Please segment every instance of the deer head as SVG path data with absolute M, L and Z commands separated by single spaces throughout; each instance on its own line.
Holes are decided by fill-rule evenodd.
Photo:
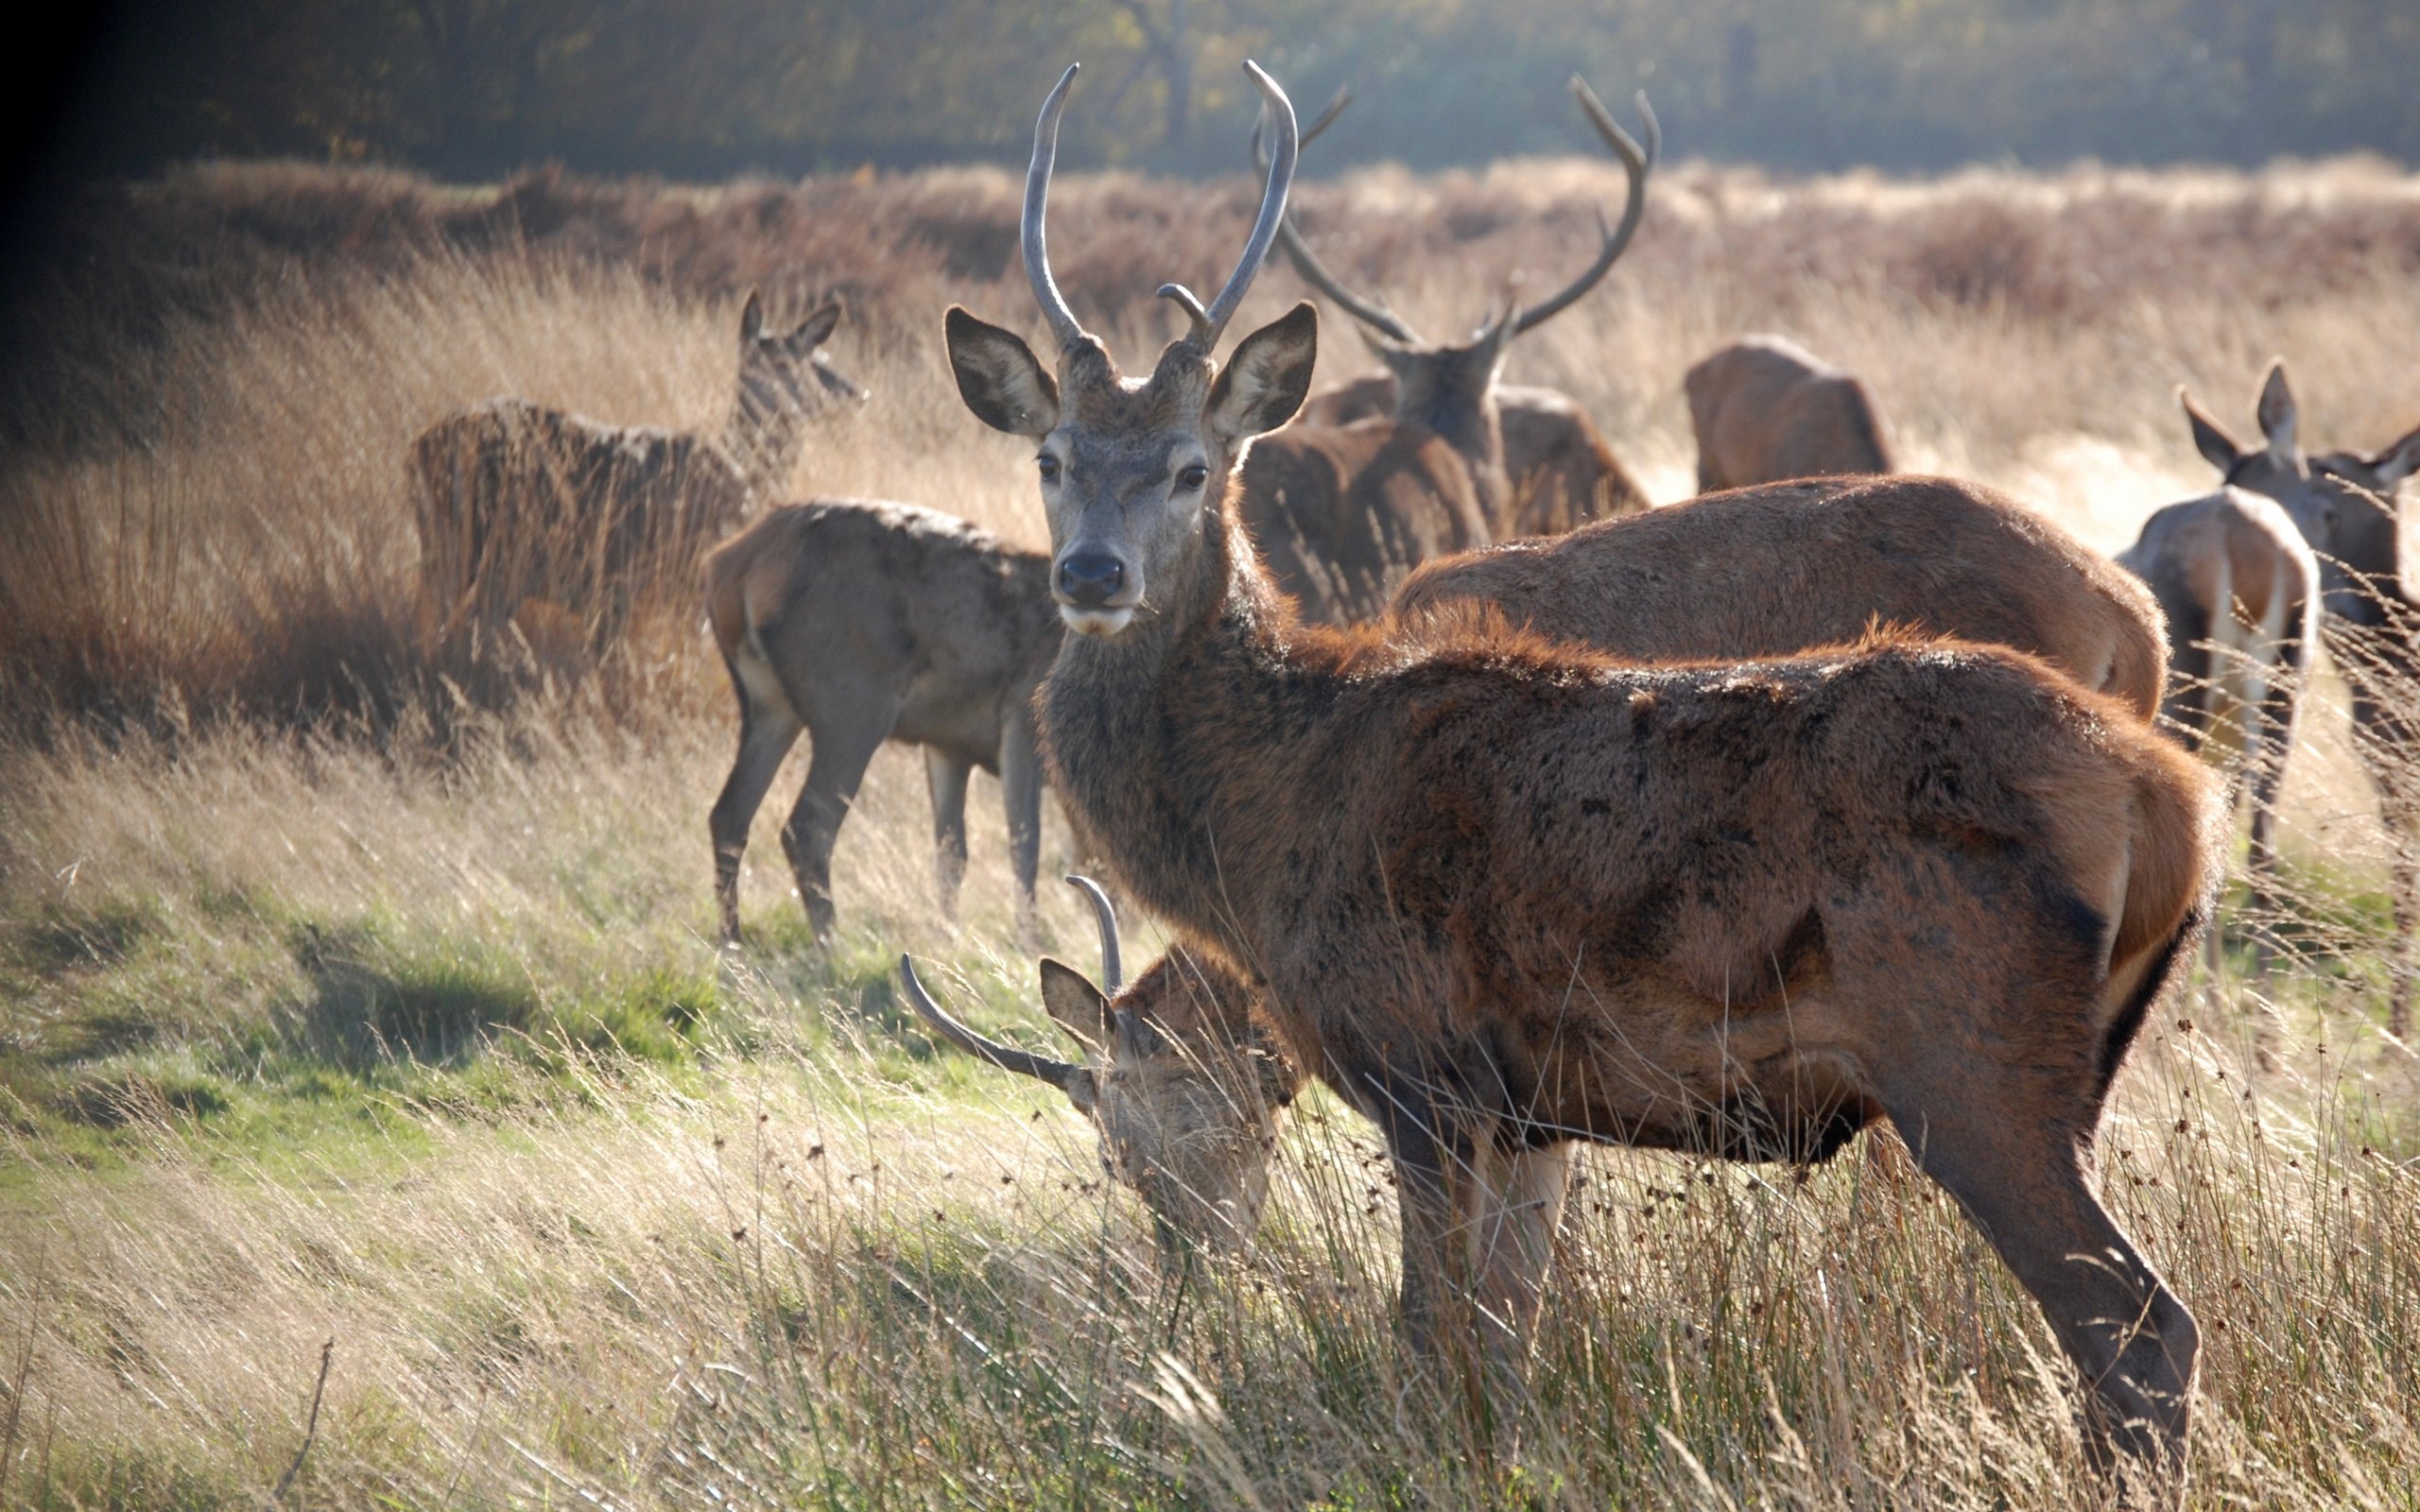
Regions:
M 1622 129 L 1583 79 L 1575 74 L 1568 86 L 1591 124 L 1626 167 L 1629 192 L 1618 226 L 1599 220 L 1602 240 L 1598 257 L 1576 279 L 1547 300 L 1525 306 L 1512 296 L 1462 343 L 1429 342 L 1382 302 L 1354 293 L 1318 260 L 1288 220 L 1281 224 L 1277 239 L 1302 278 L 1356 319 L 1366 342 L 1393 376 L 1398 389 L 1394 418 L 1432 429 L 1468 455 L 1501 455 L 1492 425 L 1493 391 L 1514 339 L 1568 308 L 1600 283 L 1627 248 L 1643 216 L 1647 181 L 1660 149 L 1660 127 L 1643 91 L 1635 96 L 1647 134 L 1644 146 Z M 1332 124 L 1351 97 L 1342 90 L 1301 138 L 1305 146 Z
M 1173 283 L 1158 291 L 1187 312 L 1192 329 L 1165 349 L 1148 379 L 1124 378 L 1103 342 L 1081 329 L 1050 275 L 1044 218 L 1061 114 L 1077 68 L 1070 66 L 1043 106 L 1027 185 L 1022 226 L 1023 266 L 1060 351 L 1054 371 L 1045 368 L 1023 339 L 954 306 L 947 314 L 946 339 L 956 378 L 965 403 L 987 425 L 1037 442 L 1036 461 L 1053 547 L 1052 590 L 1065 624 L 1083 635 L 1116 638 L 1138 623 L 1157 623 L 1211 588 L 1187 576 L 1210 558 L 1195 548 L 1224 500 L 1229 481 L 1250 439 L 1289 420 L 1306 395 L 1316 353 L 1316 314 L 1306 302 L 1243 339 L 1222 369 L 1212 353 L 1277 235 L 1296 160 L 1297 131 L 1290 105 L 1273 79 L 1249 61 L 1245 66 L 1279 129 L 1256 224 L 1227 284 L 1207 305 Z
M 2180 387 L 2178 392 L 2200 453 L 2221 472 L 2226 483 L 2269 497 L 2281 506 L 2321 559 L 2323 582 L 2331 610 L 2342 613 L 2374 589 L 2357 585 L 2346 568 L 2367 578 L 2394 573 L 2394 519 L 2391 487 L 2375 493 L 2339 453 L 2314 466 L 2298 443 L 2298 410 L 2282 361 L 2273 362 L 2258 396 L 2256 417 L 2266 442 L 2260 447 L 2241 447 Z M 2383 483 L 2398 481 L 2411 465 L 2400 456 L 2400 443 L 2379 455 L 2384 467 L 2368 473 Z
M 938 1006 L 904 956 L 901 980 L 908 1001 L 941 1037 L 989 1063 L 1057 1086 L 1098 1127 L 1104 1169 L 1146 1202 L 1166 1259 L 1197 1246 L 1231 1250 L 1251 1238 L 1267 1196 L 1270 1153 L 1297 1084 L 1289 1064 L 1250 1021 L 1250 989 L 1231 974 L 1180 951 L 1160 958 L 1130 986 L 1122 985 L 1115 910 L 1090 879 L 1067 877 L 1093 903 L 1101 933 L 1104 988 L 1054 958 L 1040 961 L 1041 994 L 1047 1013 L 1087 1051 L 1082 1063 L 1062 1061 L 1005 1046 L 972 1030 Z

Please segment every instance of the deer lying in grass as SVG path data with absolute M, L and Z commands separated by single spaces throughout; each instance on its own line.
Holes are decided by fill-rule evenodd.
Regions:
M 723 939 L 739 941 L 738 873 L 752 821 L 779 766 L 803 730 L 811 735 L 811 768 L 781 837 L 817 940 L 828 940 L 835 922 L 829 871 L 835 839 L 876 747 L 892 740 L 922 746 L 933 810 L 942 906 L 953 908 L 966 859 L 965 797 L 972 767 L 998 772 L 1007 812 L 1020 929 L 1029 928 L 1038 852 L 1041 779 L 1030 710 L 1033 692 L 1051 663 L 1063 632 L 1048 595 L 1049 558 L 1011 545 L 954 516 L 903 505 L 820 501 L 770 510 L 710 556 L 706 565 L 708 613 L 741 711 L 740 748 L 710 818 Z
M 1873 401 L 1860 379 L 1829 366 L 1787 338 L 1763 334 L 1744 337 L 1711 353 L 1687 370 L 1684 383 L 1699 449 L 1698 476 L 1702 493 L 1800 477 L 1890 472 L 1894 466 Z
M 2390 887 L 2394 925 L 2388 1027 L 2400 1040 L 2410 1029 L 2415 925 L 2420 925 L 2420 624 L 2414 620 L 2414 590 L 2408 587 L 2398 486 L 2420 466 L 2420 429 L 2370 455 L 2340 451 L 2307 458 L 2297 441 L 2298 411 L 2282 362 L 2272 365 L 2256 407 L 2264 445 L 2244 447 L 2187 398 L 2197 447 L 2231 485 L 2275 499 L 2318 555 L 2325 609 L 2322 632 L 2331 658 L 2350 689 L 2356 750 L 2380 798 L 2381 815 L 2394 849 Z
M 1620 128 L 1582 79 L 1575 75 L 1569 86 L 1591 123 L 1626 166 L 1630 188 L 1620 227 L 1607 232 L 1596 262 L 1566 288 L 1544 302 L 1491 319 L 1468 344 L 1426 343 L 1400 316 L 1347 288 L 1316 257 L 1288 222 L 1278 240 L 1303 279 L 1354 318 L 1387 370 L 1312 395 L 1291 428 L 1342 426 L 1378 416 L 1420 424 L 1448 438 L 1471 469 L 1493 538 L 1560 534 L 1590 521 L 1645 510 L 1650 503 L 1582 408 L 1560 391 L 1497 383 L 1512 341 L 1569 307 L 1601 282 L 1626 248 L 1644 213 L 1646 181 L 1660 147 L 1660 129 L 1642 92 L 1637 101 L 1647 128 L 1644 147 Z M 1331 123 L 1350 97 L 1343 93 L 1302 136 L 1305 146 Z
M 2224 487 L 2218 493 L 2163 507 L 2148 520 L 2136 542 L 2116 559 L 2150 586 L 2166 616 L 2169 644 L 2170 680 L 2162 713 L 2188 749 L 2199 750 L 2231 709 L 2236 721 L 2240 755 L 2227 807 L 2230 814 L 2248 775 L 2253 807 L 2249 863 L 2252 916 L 2266 919 L 2275 897 L 2276 855 L 2272 837 L 2276 801 L 2294 740 L 2300 699 L 2317 638 L 2320 589 L 2318 563 L 2285 510 L 2268 498 Z M 2265 977 L 2271 954 L 2266 933 L 2256 933 L 2256 975 Z M 2214 969 L 2221 945 L 2215 927 L 2207 940 Z
M 1353 636 L 1299 626 L 1258 565 L 1231 486 L 1242 452 L 1301 405 L 1316 357 L 1316 312 L 1306 303 L 1243 339 L 1222 369 L 1211 354 L 1274 237 L 1296 158 L 1291 107 L 1254 67 L 1279 132 L 1261 214 L 1234 275 L 1207 307 L 1174 289 L 1196 321 L 1143 379 L 1127 379 L 1059 295 L 1040 232 L 1069 70 L 1039 120 L 1023 239 L 1028 278 L 1061 350 L 1055 374 L 1015 335 L 953 308 L 946 335 L 962 392 L 980 420 L 1037 443 L 1065 641 L 1039 702 L 1045 752 L 1072 823 L 1144 903 L 1259 990 L 1290 1050 L 1383 1130 L 1396 1170 L 1403 1224 L 1403 1311 L 1424 1355 L 1481 1341 L 1512 1374 L 1538 1306 L 1573 1138 L 1792 1161 L 1827 1157 L 1871 1119 L 1887 1115 L 2030 1289 L 2092 1392 L 2091 1442 L 2179 1484 L 2198 1341 L 2193 1320 L 2098 1201 L 2091 1144 L 2115 1072 L 2202 917 L 2209 776 L 2127 712 L 2015 651 L 1886 636 L 1801 658 L 1727 665 L 1635 666 L 1484 623 Z
M 741 315 L 736 395 L 720 436 L 607 424 L 516 398 L 498 398 L 440 419 L 418 436 L 410 454 L 425 593 L 446 634 L 466 624 L 493 632 L 532 604 L 576 619 L 591 650 L 610 640 L 627 612 L 629 594 L 648 582 L 685 588 L 697 551 L 783 487 L 796 463 L 810 392 L 863 399 L 864 391 L 827 364 L 819 350 L 841 318 L 838 304 L 827 304 L 786 334 L 766 330 L 761 299 L 752 293 Z

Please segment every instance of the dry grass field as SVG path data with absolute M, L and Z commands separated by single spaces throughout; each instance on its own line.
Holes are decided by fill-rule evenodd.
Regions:
M 736 726 L 695 604 L 673 593 L 615 662 L 581 677 L 432 644 L 402 458 L 417 430 L 452 405 L 508 391 L 617 421 L 713 426 L 726 402 L 739 287 L 851 301 L 832 358 L 875 397 L 816 420 L 794 490 L 932 504 L 1036 544 L 1041 527 L 1024 453 L 965 414 L 939 351 L 946 302 L 1023 326 L 1010 180 L 984 170 L 793 189 L 569 185 L 496 234 L 497 200 L 407 181 L 237 165 L 163 187 L 150 236 L 182 257 L 56 294 L 37 384 L 19 375 L 0 463 L 0 1506 L 1294 1507 L 2069 1508 L 2097 1503 L 2040 1315 L 1940 1193 L 1865 1142 L 1811 1174 L 1606 1151 L 1590 1156 L 1516 1448 L 1486 1446 L 1410 1376 L 1391 1329 L 1393 1207 L 1372 1131 L 1322 1095 L 1299 1109 L 1256 1251 L 1165 1284 L 1136 1203 L 1103 1180 L 1089 1129 L 1062 1101 L 936 1049 L 890 996 L 888 967 L 913 949 L 984 1028 L 1044 1044 L 1031 960 L 1014 942 L 997 786 L 978 778 L 962 915 L 936 917 L 919 763 L 886 749 L 838 845 L 839 938 L 815 951 L 773 839 L 798 765 L 766 807 L 744 882 L 750 950 L 716 950 L 705 822 Z M 2242 430 L 2266 359 L 2290 363 L 2313 445 L 2375 447 L 2419 421 L 2420 181 L 2357 162 L 2241 175 L 2105 172 L 1791 182 L 1685 164 L 1661 178 L 1637 248 L 1596 296 L 1514 350 L 1511 379 L 1561 386 L 1587 405 L 1659 502 L 1691 486 L 1681 370 L 1732 333 L 1780 329 L 1866 376 L 1910 465 L 1996 483 L 2112 550 L 2155 507 L 2209 487 L 2171 396 L 2183 381 Z M 2234 977 L 2156 1017 L 2125 1073 L 2101 1153 L 2116 1207 L 2204 1323 L 2194 1506 L 2420 1508 L 2420 1067 L 2382 1037 L 2385 841 L 2327 678 L 2285 803 L 2298 956 L 2262 996 Z M 1547 287 L 1585 256 L 1618 169 L 1531 162 L 1435 179 L 1375 171 L 1304 189 L 1304 224 L 1337 263 L 1434 333 L 1461 328 L 1521 269 Z M 1212 283 L 1248 209 L 1246 187 L 1072 177 L 1051 226 L 1062 279 L 1132 362 L 1170 331 L 1157 282 Z M 1054 953 L 1090 966 L 1090 923 L 1049 886 L 1042 927 Z M 1273 268 L 1238 323 L 1275 316 L 1300 288 Z M 1328 325 L 1331 375 L 1359 371 L 1356 343 Z M 1053 815 L 1045 874 L 1072 861 Z M 2273 1011 L 2276 1065 L 2249 1051 Z

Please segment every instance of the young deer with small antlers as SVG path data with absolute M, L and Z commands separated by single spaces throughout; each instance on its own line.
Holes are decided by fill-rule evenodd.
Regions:
M 1699 483 L 1702 493 L 1804 477 L 1890 472 L 1894 465 L 1870 394 L 1858 377 L 1830 366 L 1787 338 L 1767 335 L 1744 337 L 1711 353 L 1687 370 L 1684 383 L 1699 450 Z
M 2398 488 L 2420 465 L 2420 429 L 2370 455 L 2337 451 L 2307 458 L 2297 439 L 2298 409 L 2282 362 L 2276 362 L 2265 379 L 2256 408 L 2264 445 L 2241 446 L 2218 422 L 2184 397 L 2198 449 L 2229 484 L 2276 500 L 2317 555 L 2325 610 L 2321 631 L 2330 657 L 2350 688 L 2356 751 L 2377 790 L 2394 853 L 2390 887 L 2394 924 L 2388 1028 L 2399 1040 L 2410 1031 L 2415 927 L 2420 924 L 2420 569 L 2408 561 Z
M 1646 184 L 1660 148 L 1660 129 L 1642 91 L 1636 100 L 1647 129 L 1644 146 L 1623 130 L 1580 76 L 1569 86 L 1591 124 L 1625 165 L 1630 186 L 1620 225 L 1606 231 L 1597 260 L 1570 284 L 1545 301 L 1495 318 L 1467 345 L 1431 344 L 1380 302 L 1354 293 L 1319 261 L 1288 220 L 1278 241 L 1304 280 L 1351 316 L 1388 370 L 1314 394 L 1292 423 L 1292 429 L 1343 426 L 1377 416 L 1419 424 L 1447 438 L 1470 467 L 1494 538 L 1557 535 L 1591 521 L 1643 511 L 1650 503 L 1581 406 L 1558 390 L 1497 383 L 1512 341 L 1568 308 L 1600 284 L 1626 249 L 1644 213 Z M 1302 136 L 1305 146 L 1332 122 L 1351 97 L 1344 91 Z
M 1298 625 L 1258 565 L 1231 487 L 1242 453 L 1301 405 L 1316 355 L 1316 314 L 1306 303 L 1243 339 L 1222 368 L 1212 353 L 1275 235 L 1295 161 L 1295 124 L 1282 90 L 1252 69 L 1279 131 L 1261 215 L 1227 286 L 1206 306 L 1171 285 L 1195 325 L 1135 380 L 1074 318 L 1051 278 L 1041 226 L 1068 72 L 1043 109 L 1026 200 L 1025 266 L 1061 352 L 1054 375 L 1017 336 L 953 308 L 946 335 L 962 394 L 985 422 L 1036 441 L 1065 641 L 1039 702 L 1046 756 L 1073 823 L 1144 903 L 1259 990 L 1290 1050 L 1383 1130 L 1397 1172 L 1403 1225 L 1403 1309 L 1424 1355 L 1480 1343 L 1514 1376 L 1539 1302 L 1572 1139 L 1803 1161 L 1828 1156 L 1868 1121 L 1888 1115 L 2035 1297 L 2091 1390 L 2091 1440 L 2159 1483 L 2179 1484 L 2198 1339 L 2191 1317 L 2100 1204 L 2090 1146 L 2117 1068 L 2200 920 L 2208 775 L 2125 712 L 2018 652 L 1887 637 L 1793 660 L 1644 668 L 1483 624 L 1354 637 Z
M 448 633 L 463 624 L 497 630 L 531 604 L 578 620 L 591 648 L 610 641 L 627 612 L 629 593 L 645 580 L 685 587 L 699 549 L 782 488 L 797 461 L 810 392 L 863 400 L 865 391 L 831 367 L 819 350 L 841 318 L 838 304 L 826 304 L 786 334 L 767 331 L 760 298 L 752 292 L 741 314 L 736 394 L 720 436 L 612 425 L 515 398 L 498 398 L 440 419 L 415 438 L 410 454 L 426 597 Z

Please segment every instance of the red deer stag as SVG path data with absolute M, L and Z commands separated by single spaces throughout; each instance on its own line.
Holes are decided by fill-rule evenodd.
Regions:
M 1737 660 L 1855 642 L 1876 622 L 2029 650 L 2150 721 L 2160 700 L 2166 662 L 2158 606 L 2142 584 L 2047 522 L 1986 489 L 1946 480 L 1912 477 L 1806 481 L 1710 496 L 1634 518 L 1598 523 L 1564 538 L 1516 542 L 1428 564 L 1406 582 L 1394 604 L 1401 620 L 1491 610 L 1520 627 L 1636 662 Z M 1235 1167 L 1265 1147 L 1267 1087 L 1231 1074 L 1238 1064 L 1269 1069 L 1267 1018 L 1251 990 L 1200 956 L 1188 956 L 1178 977 L 1188 992 L 1181 1008 L 1164 1006 L 1169 979 L 1147 971 L 1112 1011 L 1161 1033 L 1109 1038 L 1086 1085 L 1120 1088 L 1121 1106 L 1094 1110 L 1104 1130 L 1118 1128 L 1114 1166 L 1143 1194 L 1161 1234 L 1231 1243 L 1223 1219 L 1202 1235 L 1199 1215 L 1252 1210 L 1201 1194 L 1265 1191 L 1265 1176 Z M 1170 1109 L 1164 1117 L 1132 1106 L 1154 1098 Z M 1226 1160 L 1204 1162 L 1201 1150 L 1224 1151 Z M 1223 1109 L 1224 1127 L 1204 1122 Z
M 1299 626 L 1259 566 L 1234 501 L 1240 455 L 1303 403 L 1316 356 L 1317 312 L 1305 303 L 1243 339 L 1221 368 L 1212 353 L 1275 235 L 1295 161 L 1295 122 L 1280 89 L 1252 68 L 1279 130 L 1261 215 L 1229 282 L 1207 306 L 1171 286 L 1195 321 L 1145 378 L 1127 379 L 1058 293 L 1041 233 L 1058 122 L 1074 70 L 1053 91 L 1039 121 L 1022 237 L 1028 279 L 1060 349 L 1055 373 L 1016 335 L 953 308 L 946 335 L 962 393 L 984 422 L 1036 442 L 1065 640 L 1038 704 L 1048 769 L 1080 834 L 1192 950 L 1224 962 L 1261 992 L 1290 1051 L 1383 1130 L 1400 1189 L 1404 1313 L 1424 1356 L 1482 1340 L 1512 1375 L 1537 1311 L 1572 1138 L 1798 1161 L 1826 1157 L 1873 1118 L 1888 1116 L 2033 1295 L 2091 1392 L 2090 1441 L 2162 1485 L 2179 1486 L 2199 1339 L 2192 1318 L 2098 1200 L 2092 1143 L 2116 1070 L 2198 926 L 2205 896 L 2209 775 L 2124 710 L 2015 651 L 1891 637 L 1776 662 L 1644 667 L 1480 623 L 1357 636 Z
M 827 304 L 786 334 L 766 330 L 761 299 L 752 293 L 741 315 L 736 395 L 720 436 L 611 425 L 517 398 L 497 398 L 441 418 L 417 437 L 410 453 L 426 597 L 448 631 L 468 624 L 493 632 L 534 604 L 577 620 L 590 647 L 601 646 L 620 625 L 632 589 L 649 581 L 685 588 L 699 549 L 784 487 L 797 460 L 810 391 L 863 399 L 864 391 L 831 367 L 819 350 L 841 318 L 838 304 Z
M 1376 301 L 1353 293 L 1317 259 L 1288 221 L 1278 240 L 1302 277 L 1360 323 L 1368 342 L 1388 369 L 1313 395 L 1292 426 L 1335 427 L 1379 416 L 1418 423 L 1448 438 L 1470 465 L 1494 538 L 1560 534 L 1592 520 L 1644 511 L 1650 504 L 1582 407 L 1556 389 L 1504 385 L 1496 381 L 1513 340 L 1567 308 L 1601 282 L 1625 249 L 1644 214 L 1646 183 L 1660 147 L 1660 129 L 1643 92 L 1637 101 L 1647 129 L 1644 147 L 1626 133 L 1586 84 L 1576 75 L 1569 86 L 1596 129 L 1624 163 L 1631 181 L 1619 228 L 1607 232 L 1595 263 L 1563 292 L 1534 306 L 1494 319 L 1466 346 L 1425 342 L 1404 319 Z M 1331 123 L 1351 96 L 1344 91 L 1302 136 L 1305 146 Z
M 2341 451 L 2306 458 L 2297 441 L 2298 411 L 2282 362 L 2272 364 L 2256 412 L 2265 445 L 2242 447 L 2208 416 L 2186 400 L 2198 449 L 2231 484 L 2277 500 L 2319 556 L 2324 603 L 2322 636 L 2350 692 L 2356 750 L 2377 791 L 2394 850 L 2390 886 L 2395 934 L 2389 1001 L 2389 1031 L 2400 1040 L 2410 1029 L 2415 925 L 2420 925 L 2420 626 L 2403 561 L 2404 517 L 2397 500 L 2398 486 L 2420 466 L 2420 429 L 2370 455 Z
M 908 957 L 901 961 L 902 987 L 908 1002 L 942 1039 L 994 1065 L 1059 1088 L 1098 1127 L 1103 1166 L 1140 1195 L 1150 1212 L 1163 1263 L 1176 1262 L 1197 1246 L 1232 1250 L 1252 1237 L 1268 1193 L 1269 1166 L 1284 1114 L 1302 1082 L 1248 986 L 1217 960 L 1177 947 L 1125 985 L 1115 917 L 1105 894 L 1087 878 L 1070 878 L 1093 902 L 1102 937 L 1103 987 L 1048 956 L 1040 961 L 1041 995 L 1047 1013 L 1088 1052 L 1085 1064 L 1071 1063 L 1002 1045 L 963 1025 L 934 1003 Z
M 1699 487 L 1704 492 L 1803 477 L 1890 472 L 1894 464 L 1873 402 L 1863 383 L 1779 335 L 1748 335 L 1713 352 L 1689 369 L 1684 382 L 1699 452 Z
M 835 924 L 829 870 L 835 840 L 875 749 L 888 740 L 923 746 L 933 813 L 943 906 L 953 907 L 966 858 L 965 797 L 972 767 L 998 772 L 1007 811 L 1020 928 L 1029 928 L 1039 842 L 1040 783 L 1030 703 L 1063 634 L 1048 594 L 1049 558 L 1011 545 L 954 516 L 903 505 L 818 501 L 770 510 L 710 556 L 706 565 L 708 613 L 741 711 L 740 748 L 710 818 L 723 939 L 739 941 L 738 874 L 752 821 L 786 755 L 804 730 L 811 738 L 810 771 L 781 837 L 817 940 L 827 940 Z
M 2227 807 L 2232 814 L 2248 776 L 2252 806 L 2249 867 L 2253 918 L 2265 920 L 2275 899 L 2276 855 L 2272 836 L 2277 799 L 2294 740 L 2300 699 L 2319 631 L 2320 573 L 2313 554 L 2284 509 L 2269 499 L 2230 487 L 2217 493 L 2163 507 L 2148 520 L 2136 542 L 2116 560 L 2150 587 L 2166 617 L 2171 673 L 2161 713 L 2188 748 L 2198 751 L 2232 710 L 2240 752 Z M 2255 934 L 2256 975 L 2266 977 L 2271 951 L 2265 930 Z M 2221 936 L 2213 926 L 2207 941 L 2214 969 Z

